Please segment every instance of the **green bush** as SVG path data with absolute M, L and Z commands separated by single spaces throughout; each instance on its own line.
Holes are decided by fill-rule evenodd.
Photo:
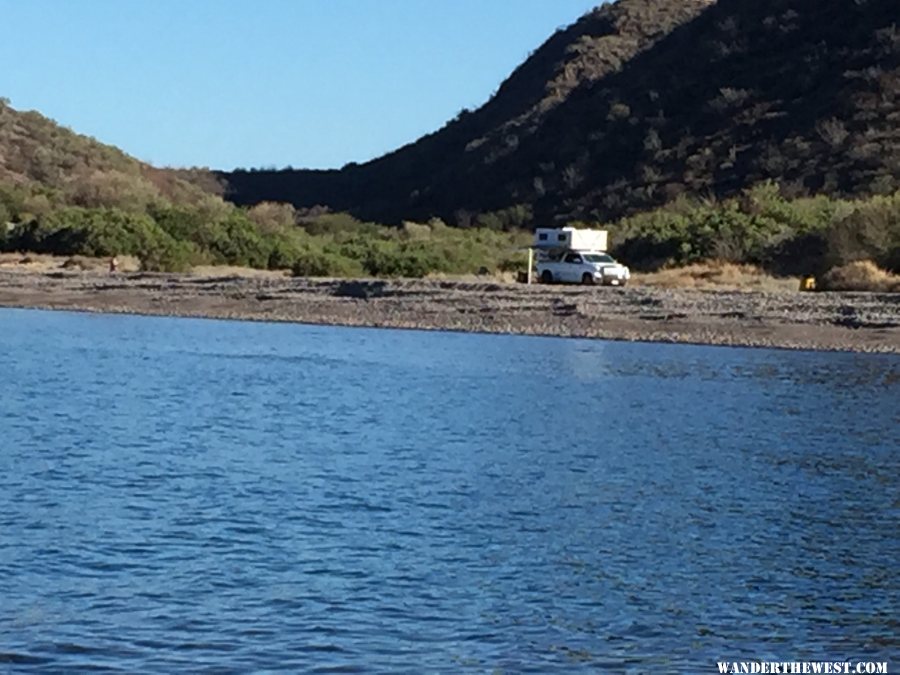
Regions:
M 367 274 L 373 276 L 421 278 L 434 268 L 435 258 L 428 255 L 426 248 L 418 247 L 411 247 L 393 242 L 372 240 L 359 260 Z
M 110 256 L 120 254 L 137 255 L 174 241 L 147 215 L 129 213 L 116 209 L 87 209 L 76 207 L 70 207 L 55 212 L 46 217 L 17 225 L 11 232 L 11 242 L 17 249 L 60 255 Z
M 283 235 L 274 237 L 270 241 L 270 249 L 266 267 L 270 270 L 288 269 L 292 269 L 295 264 L 303 252 L 303 247 L 294 239 Z
M 862 260 L 871 260 L 880 266 L 891 271 L 898 271 L 898 251 L 900 251 L 900 193 L 889 197 L 876 197 L 863 203 L 854 211 L 831 226 L 827 232 L 828 252 L 828 262 L 830 266 L 839 266 Z
M 183 272 L 188 270 L 203 259 L 194 245 L 188 242 L 171 240 L 158 248 L 146 251 L 139 255 L 140 264 L 143 271 L 175 272 Z
M 832 266 L 863 259 L 872 259 L 888 269 L 895 269 L 900 255 L 900 194 L 855 202 L 829 199 L 823 196 L 793 200 L 784 199 L 774 184 L 766 183 L 746 191 L 741 197 L 719 203 L 692 203 L 683 199 L 667 207 L 625 218 L 611 227 L 617 241 L 614 253 L 636 269 L 656 269 L 667 266 L 680 266 L 707 259 L 756 264 L 777 273 L 790 274 L 818 273 Z
M 301 218 L 300 223 L 307 233 L 314 236 L 329 236 L 333 237 L 343 234 L 356 235 L 360 234 L 377 235 L 381 234 L 384 228 L 372 223 L 363 223 L 347 213 L 327 213 L 311 218 Z
M 5 237 L 4 248 L 57 255 L 103 257 L 118 255 L 131 255 L 139 258 L 143 269 L 165 271 L 182 271 L 203 260 L 198 251 L 190 242 L 179 241 L 173 238 L 146 215 L 125 212 L 117 209 L 89 209 L 71 207 L 53 213 L 44 218 L 19 224 Z
M 363 270 L 359 263 L 331 252 L 312 249 L 307 249 L 299 251 L 292 266 L 292 275 L 299 277 L 345 277 L 362 276 Z
M 242 213 L 236 212 L 231 214 L 224 220 L 212 224 L 214 235 L 209 247 L 215 261 L 236 265 L 257 268 L 267 268 L 272 246 L 267 243 L 254 224 Z

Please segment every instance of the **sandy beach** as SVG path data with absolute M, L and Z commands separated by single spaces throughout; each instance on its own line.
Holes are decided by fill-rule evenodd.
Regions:
M 611 288 L 510 284 L 487 281 L 417 280 L 354 280 L 310 279 L 273 276 L 199 276 L 131 272 L 112 275 L 95 271 L 13 271 L 0 269 L 0 306 L 114 313 L 290 322 L 317 324 L 594 338 L 618 340 L 867 352 L 900 353 L 900 294 L 680 290 L 643 287 Z

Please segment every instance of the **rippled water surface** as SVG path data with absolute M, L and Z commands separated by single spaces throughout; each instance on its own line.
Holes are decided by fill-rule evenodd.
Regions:
M 334 672 L 702 672 L 724 658 L 897 660 L 900 605 L 900 359 L 895 357 L 750 350 L 0 310 L 0 670 L 76 671 L 101 667 L 137 672 L 284 670 Z

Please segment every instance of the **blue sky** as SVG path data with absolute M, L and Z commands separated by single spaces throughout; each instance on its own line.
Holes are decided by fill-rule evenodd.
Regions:
M 208 166 L 212 168 L 283 166 L 329 168 L 378 156 L 440 127 L 463 108 L 480 106 L 512 70 L 559 27 L 573 22 L 600 0 L 181 0 L 0 0 L 5 36 L 0 42 L 0 93 L 18 109 L 34 109 L 81 133 L 88 134 L 159 166 Z

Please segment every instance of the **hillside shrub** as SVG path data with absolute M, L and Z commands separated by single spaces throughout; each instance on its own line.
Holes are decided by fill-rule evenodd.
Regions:
M 893 271 L 900 271 L 900 193 L 887 197 L 875 197 L 863 203 L 851 213 L 833 224 L 827 232 L 828 254 L 828 263 L 834 267 L 862 260 L 872 260 L 876 264 Z
M 786 200 L 774 183 L 765 183 L 747 191 L 738 198 L 721 202 L 694 203 L 681 199 L 666 207 L 626 218 L 610 226 L 615 240 L 614 253 L 636 269 L 648 270 L 687 265 L 706 259 L 715 259 L 734 263 L 759 265 L 776 274 L 819 274 L 832 267 L 863 259 L 871 259 L 886 269 L 895 270 L 900 266 L 900 193 L 855 201 L 829 199 L 823 196 Z
M 818 290 L 833 291 L 878 292 L 900 292 L 900 277 L 882 269 L 871 260 L 860 260 L 838 267 L 834 268 L 819 278 L 818 283 Z
M 305 249 L 298 252 L 292 266 L 292 275 L 298 277 L 351 277 L 362 276 L 364 270 L 358 262 L 347 258 L 333 252 L 319 249 Z
M 71 207 L 53 213 L 46 217 L 18 224 L 7 235 L 3 245 L 6 250 L 21 250 L 54 255 L 104 257 L 119 255 L 131 255 L 139 258 L 143 269 L 167 271 L 181 271 L 201 261 L 198 251 L 187 242 L 177 241 L 167 233 L 149 216 L 110 208 L 92 209 Z

